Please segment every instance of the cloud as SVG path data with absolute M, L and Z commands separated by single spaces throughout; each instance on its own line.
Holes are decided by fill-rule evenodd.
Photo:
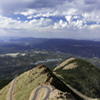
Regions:
M 72 16 L 68 15 L 70 16 L 65 16 L 66 20 L 70 23 L 71 22 Z
M 89 28 L 88 29 L 92 30 L 96 30 L 96 32 L 99 28 L 100 30 L 100 25 L 91 25 L 87 27 Z
M 52 26 L 49 25 L 51 25 L 50 22 L 51 24 L 51 19 L 47 18 L 49 19 L 39 18 L 41 19 L 33 19 L 29 21 L 27 20 L 23 22 L 24 21 L 13 20 L 12 18 L 8 18 L 0 15 L 0 37 L 1 35 L 4 36 L 31 36 L 36 33 L 36 34 L 41 33 L 47 29 L 47 28 Z M 36 36 L 35 34 L 34 36 Z
M 62 15 L 76 15 L 77 13 L 77 9 L 72 8 L 70 9 L 69 9 L 65 11 L 63 11 Z
M 72 19 L 77 19 L 82 18 L 78 15 L 79 16 L 76 15 L 72 17 L 74 18 Z
M 39 19 L 33 19 L 29 21 L 23 21 L 25 22 L 18 20 L 13 20 L 12 18 L 8 18 L 3 16 L 0 16 L 0 29 L 5 30 L 17 30 L 15 31 L 20 30 L 25 30 L 23 29 L 27 30 L 30 30 L 32 27 L 33 31 L 36 27 L 40 28 L 38 27 L 47 27 L 49 25 L 51 25 L 49 24 L 53 21 L 52 20 L 48 18 L 48 19 L 41 18 Z
M 7 14 L 21 11 L 25 11 L 27 9 L 37 9 L 46 8 L 50 8 L 50 9 L 62 4 L 66 1 L 64 0 L 4 0 L 0 1 L 0 7 L 3 13 L 3 14 Z
M 95 4 L 97 1 L 98 0 L 84 0 L 85 4 Z
M 80 29 L 82 29 L 84 25 L 83 26 L 84 22 L 83 20 L 78 20 L 74 21 L 70 19 L 74 17 L 70 16 L 71 17 L 67 16 L 67 21 L 60 20 L 59 23 L 54 23 L 54 24 L 53 28 L 56 29 L 64 29 L 62 28 L 71 29 L 77 29 L 75 28 Z M 68 24 L 67 22 L 68 20 Z
M 44 34 L 40 36 L 50 36 L 51 32 L 52 34 L 52 35 L 60 37 L 62 35 L 60 35 L 61 33 L 65 35 L 70 37 L 72 35 L 72 36 L 79 35 L 80 37 L 79 32 L 83 37 L 86 35 L 91 33 L 93 37 L 93 31 L 95 34 L 95 30 L 98 34 L 100 30 L 100 5 L 100 0 L 79 0 L 81 1 L 75 0 L 1 0 L 0 3 L 0 32 L 4 33 L 2 34 L 7 34 L 8 31 L 9 35 L 11 33 L 20 33 L 19 35 L 24 33 L 28 35 L 29 33 L 32 36 L 32 32 L 36 35 L 33 35 L 34 36 L 38 36 L 35 33 L 36 31 L 39 37 L 40 34 Z M 69 34 L 66 35 L 65 33 L 69 33 Z M 45 33 L 48 32 L 47 34 Z
M 78 21 L 75 21 L 72 23 L 73 27 L 77 27 L 78 29 L 82 29 L 83 27 L 83 23 L 85 23 L 81 20 L 76 20 Z
M 20 18 L 21 17 L 16 18 L 19 20 Z
M 56 29 L 61 29 L 66 27 L 67 26 L 67 22 L 65 22 L 62 20 L 60 20 L 59 23 L 54 23 L 54 24 L 53 28 Z
M 64 0 L 36 0 L 28 6 L 30 7 L 28 8 L 48 8 L 57 7 L 55 6 L 60 5 L 64 3 L 66 1 Z
M 26 16 L 31 15 L 37 12 L 36 11 L 35 9 L 28 9 L 27 11 L 21 12 L 14 12 L 15 15 L 19 14 L 22 15 Z
M 32 19 L 32 16 L 31 15 L 26 18 L 28 19 Z
M 3 0 L 1 1 L 0 2 L 0 8 L 2 13 L 3 11 L 3 14 L 7 14 L 17 12 L 23 12 L 22 14 L 26 15 L 33 14 L 33 12 L 31 12 L 27 14 L 25 14 L 25 12 L 27 9 L 31 9 L 31 10 L 33 9 L 38 11 L 44 8 L 44 9 L 48 9 L 48 8 L 52 10 L 58 11 L 64 14 L 69 14 L 69 15 L 74 13 L 75 15 L 77 10 L 79 14 L 80 13 L 83 11 L 86 12 L 94 11 L 94 9 L 99 10 L 100 10 L 100 0 L 79 0 L 81 1 L 73 0 Z
M 2 9 L 2 13 L 4 14 L 8 14 L 15 13 L 13 12 L 26 8 L 24 7 L 28 5 L 25 4 L 27 4 L 26 0 L 25 1 L 23 0 L 19 1 L 21 0 L 2 0 L 4 1 L 0 1 L 0 8 Z M 28 3 L 30 2 L 29 0 Z
M 20 23 L 20 21 L 13 20 L 10 18 L 5 17 L 1 16 L 0 17 L 0 29 L 10 29 L 17 28 L 15 29 L 21 28 L 16 25 Z
M 33 15 L 34 18 L 39 17 L 48 17 L 53 16 L 57 16 L 58 12 L 56 11 L 54 12 L 49 12 L 43 13 L 39 13 L 35 15 Z

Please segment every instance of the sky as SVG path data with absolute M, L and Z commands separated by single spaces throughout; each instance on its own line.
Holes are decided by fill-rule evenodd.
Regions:
M 21 37 L 29 37 L 48 38 L 63 38 L 82 39 L 100 39 L 100 0 L 0 0 L 0 37 L 4 36 Z

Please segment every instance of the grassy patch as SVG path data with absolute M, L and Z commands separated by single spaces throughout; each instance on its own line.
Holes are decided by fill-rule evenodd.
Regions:
M 15 100 L 28 100 L 31 93 L 34 89 L 40 85 L 39 83 L 41 83 L 45 81 L 46 80 L 46 76 L 43 74 L 39 76 L 39 75 L 42 70 L 41 69 L 39 70 L 35 71 L 37 70 L 33 70 L 31 73 L 30 71 L 26 72 L 19 77 L 17 82 L 16 83 L 15 89 L 14 90 L 16 94 L 15 98 L 17 99 Z
M 69 84 L 75 88 L 79 91 L 86 95 L 90 97 L 96 98 L 100 98 L 100 70 L 94 66 L 92 64 L 80 59 L 77 59 L 70 61 L 68 64 L 75 62 L 76 62 L 76 63 L 78 67 L 74 68 L 75 69 L 62 70 L 62 68 L 61 68 L 57 70 L 56 69 L 56 73 L 61 75 L 66 83 Z
M 10 82 L 12 80 L 0 80 L 0 90 Z
M 9 88 L 11 84 L 8 85 L 1 90 L 0 91 L 0 100 L 6 100 L 8 91 L 9 91 Z

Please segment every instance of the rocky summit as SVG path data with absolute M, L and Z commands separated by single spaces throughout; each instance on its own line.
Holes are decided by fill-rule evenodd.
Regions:
M 53 74 L 51 70 L 50 70 L 44 65 L 40 65 L 35 68 L 33 68 L 33 69 L 23 73 L 23 74 L 20 75 L 16 77 L 16 79 L 11 82 L 1 90 L 0 91 L 0 100 L 11 100 L 10 98 L 12 98 L 12 100 L 29 100 L 33 100 L 34 94 L 35 96 L 36 90 L 40 87 L 46 87 L 50 88 L 50 91 L 49 96 L 47 100 L 76 100 L 72 95 L 72 94 L 67 91 L 67 88 L 65 84 Z M 46 97 L 47 92 L 46 88 L 42 88 L 39 90 L 38 97 L 37 95 L 36 100 L 41 100 Z M 11 93 L 12 86 L 13 88 L 12 92 Z M 15 83 L 13 82 L 15 81 Z M 14 88 L 13 86 L 14 84 Z M 10 96 L 11 94 L 11 97 Z

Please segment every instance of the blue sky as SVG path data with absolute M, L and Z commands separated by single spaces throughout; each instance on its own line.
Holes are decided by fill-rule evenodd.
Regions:
M 100 38 L 100 0 L 1 0 L 0 3 L 0 37 L 4 36 L 24 37 L 30 37 L 49 38 L 64 38 L 83 39 L 96 39 Z

